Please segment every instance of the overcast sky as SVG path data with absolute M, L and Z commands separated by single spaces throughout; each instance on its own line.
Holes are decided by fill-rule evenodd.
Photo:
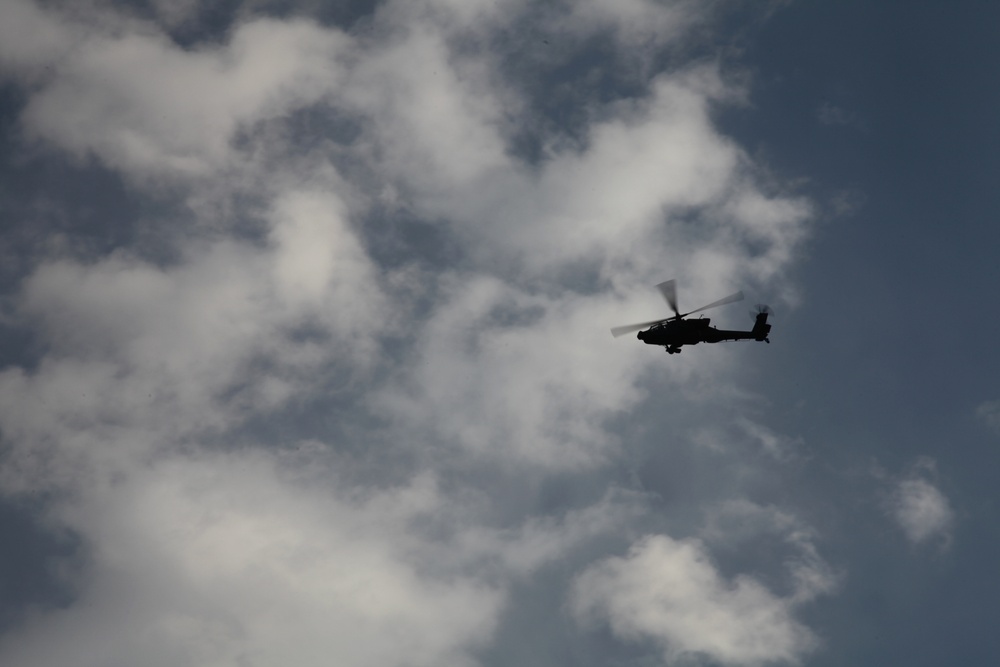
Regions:
M 0 20 L 0 664 L 20 667 L 539 666 L 943 665 L 1000 663 L 1000 516 L 996 488 L 1000 441 L 996 303 L 1000 156 L 999 7 L 976 2 L 700 2 L 692 0 L 422 0 L 322 2 L 318 0 L 3 0 Z M 655 284 L 674 277 L 683 311 L 743 289 L 748 300 L 707 313 L 718 326 L 749 329 L 755 302 L 774 308 L 772 341 L 699 345 L 674 356 L 608 329 L 668 314 Z

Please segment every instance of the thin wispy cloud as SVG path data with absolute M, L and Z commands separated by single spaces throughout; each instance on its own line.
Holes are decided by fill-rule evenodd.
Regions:
M 910 542 L 920 544 L 936 541 L 947 546 L 951 541 L 954 522 L 954 513 L 947 497 L 934 482 L 935 464 L 931 459 L 921 458 L 914 465 L 910 472 L 894 481 L 889 502 L 889 511 Z
M 975 412 L 976 416 L 987 426 L 995 432 L 1000 433 L 1000 400 L 994 400 L 992 401 L 986 401 L 977 406 Z
M 858 119 L 854 113 L 832 103 L 828 101 L 821 104 L 816 113 L 817 118 L 821 124 L 828 126 L 848 126 L 858 123 Z

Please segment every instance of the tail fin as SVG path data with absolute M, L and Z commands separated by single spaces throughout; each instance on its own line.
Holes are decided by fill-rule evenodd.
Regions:
M 771 329 L 771 325 L 766 322 L 769 314 L 768 310 L 763 310 L 755 316 L 755 323 L 751 331 L 756 341 L 768 341 L 768 335 Z

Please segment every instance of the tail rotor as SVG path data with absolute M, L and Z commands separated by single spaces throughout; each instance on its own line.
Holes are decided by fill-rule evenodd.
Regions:
M 758 304 L 749 312 L 754 320 L 754 325 L 751 332 L 755 340 L 762 341 L 769 343 L 768 335 L 771 329 L 771 325 L 767 323 L 768 317 L 774 313 L 769 306 L 762 304 Z

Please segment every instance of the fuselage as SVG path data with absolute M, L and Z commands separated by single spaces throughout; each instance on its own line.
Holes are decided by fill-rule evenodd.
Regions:
M 772 326 L 766 323 L 768 313 L 761 313 L 756 316 L 755 325 L 751 331 L 721 330 L 711 326 L 709 318 L 688 319 L 674 319 L 654 326 L 637 334 L 638 339 L 650 345 L 665 346 L 668 350 L 677 350 L 684 345 L 693 345 L 704 342 L 711 343 L 734 340 L 749 340 L 768 341 L 767 336 Z

